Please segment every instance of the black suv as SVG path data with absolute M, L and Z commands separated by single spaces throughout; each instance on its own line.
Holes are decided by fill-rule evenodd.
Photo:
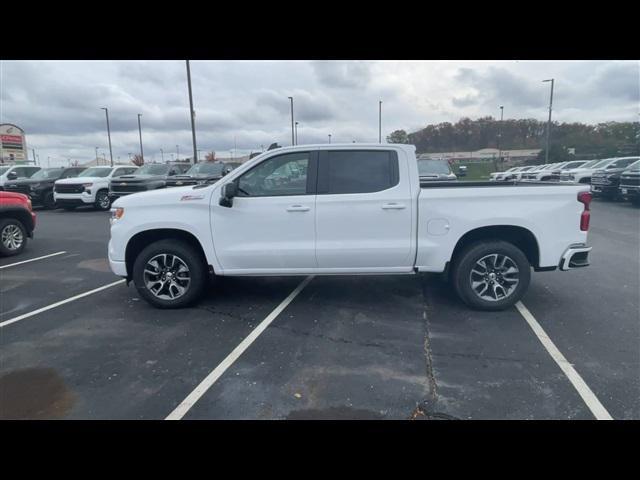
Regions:
M 34 206 L 42 206 L 47 209 L 52 209 L 56 207 L 53 193 L 53 189 L 55 181 L 66 178 L 76 177 L 87 168 L 83 167 L 59 167 L 41 169 L 27 179 L 10 181 L 5 184 L 5 190 L 24 194 L 28 196 Z
M 138 169 L 134 175 L 125 175 L 112 179 L 109 185 L 109 196 L 112 202 L 120 197 L 134 193 L 164 188 L 167 186 L 167 180 L 176 175 L 185 173 L 191 165 L 187 163 L 176 164 L 147 164 Z
M 632 164 L 639 160 L 640 157 L 622 157 L 611 163 L 604 169 L 593 172 L 591 179 L 591 191 L 594 196 L 602 196 L 608 198 L 615 199 L 619 198 L 620 194 L 619 186 L 621 174 Z
M 202 162 L 192 166 L 184 175 L 176 175 L 167 179 L 166 186 L 169 187 L 184 186 L 209 183 L 212 183 L 220 179 L 231 171 L 233 167 L 222 162 Z
M 633 164 L 621 174 L 619 185 L 621 196 L 631 201 L 635 206 L 640 206 L 640 161 Z

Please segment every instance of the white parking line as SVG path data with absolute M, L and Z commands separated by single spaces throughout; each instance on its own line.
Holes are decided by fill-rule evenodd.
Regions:
M 0 328 L 4 328 L 4 327 L 14 323 L 60 306 L 101 291 L 120 284 L 125 283 L 125 278 L 114 282 L 77 295 L 41 308 L 13 318 L 0 323 Z
M 515 305 L 519 312 L 525 319 L 547 351 L 565 374 L 594 416 L 599 420 L 614 420 L 579 374 L 558 349 L 528 309 L 524 305 L 520 300 Z
M 66 253 L 66 251 L 61 251 L 59 252 L 39 257 L 26 260 L 7 265 L 1 266 L 0 265 L 0 270 L 14 266 L 39 260 L 59 255 Z
M 206 392 L 243 353 L 272 322 L 291 302 L 305 287 L 313 278 L 313 276 L 308 276 L 244 339 L 190 394 L 167 416 L 165 420 L 180 420 Z

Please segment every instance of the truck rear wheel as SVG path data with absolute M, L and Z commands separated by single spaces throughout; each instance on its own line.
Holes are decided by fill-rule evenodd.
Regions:
M 160 240 L 149 245 L 141 251 L 135 260 L 133 268 L 133 280 L 139 294 L 148 302 L 158 308 L 180 308 L 190 305 L 199 299 L 208 280 L 206 263 L 199 252 L 186 243 L 176 240 Z
M 531 267 L 526 255 L 518 248 L 509 242 L 495 240 L 477 242 L 467 246 L 457 255 L 451 273 L 451 279 L 457 294 L 463 302 L 472 307 L 477 309 L 490 311 L 503 310 L 515 304 L 523 295 L 526 291 L 530 282 Z

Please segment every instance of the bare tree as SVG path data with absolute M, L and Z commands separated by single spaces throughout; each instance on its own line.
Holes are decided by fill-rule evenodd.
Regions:
M 142 156 L 138 154 L 137 154 L 133 156 L 132 163 L 137 166 L 141 166 L 144 164 L 144 160 Z
M 215 162 L 216 160 L 216 152 L 214 151 L 210 151 L 212 152 L 208 152 L 205 156 L 205 161 L 208 162 Z

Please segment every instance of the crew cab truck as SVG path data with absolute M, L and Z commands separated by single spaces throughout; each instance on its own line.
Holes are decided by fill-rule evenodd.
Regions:
M 0 191 L 0 255 L 5 256 L 17 255 L 25 249 L 27 242 L 27 237 L 32 238 L 36 223 L 36 214 L 33 212 L 31 200 L 25 195 L 19 193 Z
M 53 189 L 56 181 L 62 179 L 75 177 L 85 170 L 85 167 L 69 167 L 67 168 L 59 167 L 40 169 L 29 178 L 15 181 L 7 182 L 4 187 L 6 191 L 21 193 L 28 196 L 34 206 L 41 206 L 47 209 L 52 209 L 56 207 Z
M 97 166 L 86 169 L 76 177 L 57 180 L 54 185 L 54 198 L 56 205 L 68 210 L 72 210 L 79 206 L 90 205 L 99 210 L 108 210 L 111 202 L 109 196 L 109 184 L 112 179 L 124 175 L 129 175 L 135 173 L 138 167 L 134 166 L 120 166 L 116 167 L 104 166 Z
M 513 305 L 527 290 L 532 270 L 567 270 L 588 265 L 589 187 L 582 185 L 535 184 L 518 185 L 492 182 L 420 182 L 414 145 L 327 144 L 287 147 L 265 152 L 245 163 L 214 184 L 158 190 L 121 198 L 112 204 L 111 231 L 108 254 L 111 271 L 133 282 L 142 297 L 157 308 L 183 307 L 197 300 L 203 293 L 209 274 L 241 276 L 403 274 L 426 272 L 446 272 L 458 296 L 472 308 L 497 311 Z
M 621 173 L 619 185 L 620 195 L 624 198 L 630 201 L 636 206 L 640 206 L 640 160 L 627 167 L 629 168 Z

